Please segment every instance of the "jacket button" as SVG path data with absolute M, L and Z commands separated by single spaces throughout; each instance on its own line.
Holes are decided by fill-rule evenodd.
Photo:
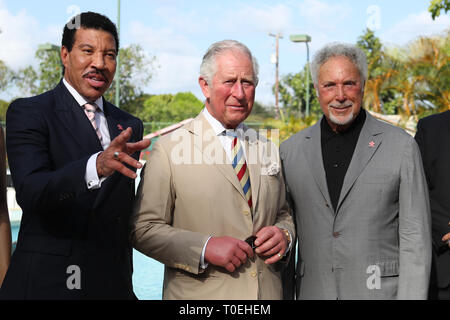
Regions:
M 252 271 L 250 275 L 251 275 L 251 277 L 255 278 L 257 276 L 257 272 L 256 271 Z
M 339 232 L 333 232 L 333 237 L 337 238 L 341 235 L 340 234 Z

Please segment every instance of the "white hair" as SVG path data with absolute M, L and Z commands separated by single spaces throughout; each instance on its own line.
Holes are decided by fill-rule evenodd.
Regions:
M 204 56 L 200 68 L 200 76 L 202 77 L 211 85 L 212 79 L 216 73 L 217 70 L 216 57 L 226 51 L 232 50 L 236 50 L 241 52 L 247 55 L 252 63 L 253 69 L 253 75 L 256 86 L 258 83 L 258 77 L 259 67 L 256 58 L 252 54 L 250 50 L 243 44 L 235 40 L 223 40 L 215 43 L 210 46 Z
M 314 56 L 310 66 L 312 81 L 313 79 L 314 84 L 318 84 L 318 77 L 319 71 L 321 66 L 327 62 L 330 58 L 342 56 L 348 58 L 357 68 L 360 74 L 361 79 L 364 87 L 364 85 L 368 75 L 368 69 L 366 56 L 364 52 L 358 47 L 354 45 L 343 43 L 338 43 L 337 42 L 328 44 L 319 50 Z

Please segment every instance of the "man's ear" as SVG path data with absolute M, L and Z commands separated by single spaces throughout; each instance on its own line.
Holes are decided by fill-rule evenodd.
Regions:
M 202 76 L 200 76 L 198 80 L 200 87 L 206 99 L 209 99 L 210 97 L 210 86 L 207 80 Z
M 318 88 L 316 84 L 314 84 L 314 87 L 316 94 L 317 99 L 319 96 L 319 92 Z
M 67 68 L 68 60 L 69 51 L 68 50 L 65 46 L 62 46 L 61 49 L 61 60 L 64 67 Z

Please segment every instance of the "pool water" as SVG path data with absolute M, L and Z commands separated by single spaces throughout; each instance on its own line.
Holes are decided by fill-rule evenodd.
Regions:
M 135 250 L 133 250 L 133 266 L 134 270 L 133 277 L 133 285 L 136 296 L 141 300 L 161 300 L 162 294 L 162 286 L 164 270 L 164 266 L 157 261 L 146 256 Z M 12 222 L 11 224 L 12 238 L 13 242 L 17 241 L 17 239 L 19 228 L 19 222 Z

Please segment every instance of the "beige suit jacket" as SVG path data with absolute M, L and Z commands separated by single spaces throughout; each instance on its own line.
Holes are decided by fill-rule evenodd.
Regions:
M 273 225 L 286 229 L 294 236 L 295 228 L 286 202 L 284 182 L 281 171 L 278 149 L 274 144 L 261 137 L 253 130 L 246 128 L 246 157 L 250 175 L 253 203 L 253 211 L 248 205 L 239 182 L 220 142 L 202 113 L 191 122 L 167 136 L 163 137 L 155 143 L 148 162 L 143 170 L 132 223 L 132 241 L 137 250 L 165 264 L 163 299 L 282 299 L 281 269 L 284 262 L 279 262 L 273 265 L 265 265 L 263 259 L 257 257 L 238 268 L 233 274 L 222 268 L 209 265 L 205 271 L 199 267 L 203 247 L 209 236 L 229 236 L 244 240 L 249 236 L 257 233 L 262 227 Z

